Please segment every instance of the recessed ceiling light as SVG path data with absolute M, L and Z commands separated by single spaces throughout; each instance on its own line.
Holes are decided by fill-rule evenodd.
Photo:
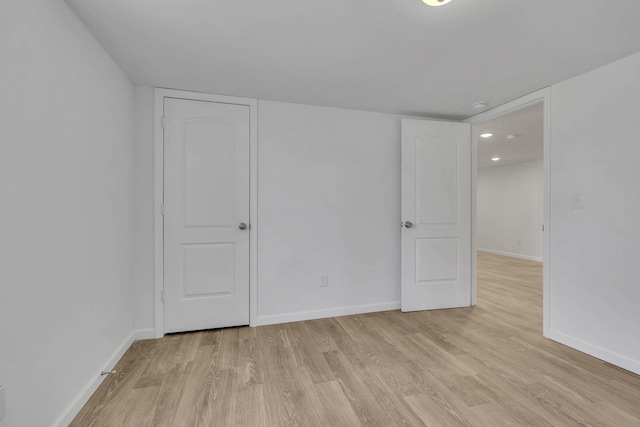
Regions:
M 500 157 L 495 157 L 491 158 L 492 161 L 496 162 L 500 160 Z
M 493 133 L 484 133 L 479 136 L 482 138 L 489 138 L 493 136 Z
M 422 0 L 424 3 L 430 6 L 441 6 L 446 4 L 450 2 L 452 0 Z
M 485 101 L 482 101 L 474 103 L 471 106 L 472 109 L 476 111 L 480 111 L 486 109 L 489 105 L 489 103 Z
M 510 134 L 505 137 L 509 140 L 513 139 L 519 136 L 518 134 Z

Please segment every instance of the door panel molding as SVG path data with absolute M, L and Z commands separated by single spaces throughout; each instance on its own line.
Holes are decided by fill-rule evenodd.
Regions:
M 470 197 L 471 173 L 471 126 L 465 123 L 414 119 L 401 119 L 401 219 L 404 223 L 401 232 L 401 308 L 404 312 L 469 306 L 471 301 L 471 264 L 470 255 L 471 209 Z
M 164 99 L 170 98 L 241 105 L 249 107 L 250 121 L 249 165 L 250 185 L 249 214 L 251 229 L 249 240 L 250 249 L 249 256 L 249 317 L 251 326 L 256 326 L 257 316 L 257 211 L 257 155 L 258 151 L 257 124 L 257 99 L 192 92 L 160 88 L 154 88 L 154 95 L 154 250 L 154 337 L 159 338 L 164 336 L 163 292 L 164 288 L 164 232 L 163 228 L 164 160 L 163 133 L 163 121 Z

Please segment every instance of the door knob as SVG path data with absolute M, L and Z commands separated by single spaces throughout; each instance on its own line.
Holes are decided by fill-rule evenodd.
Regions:
M 244 223 L 240 223 L 239 228 L 241 230 L 245 230 L 247 227 L 248 226 Z
M 406 228 L 412 228 L 414 224 L 412 222 L 408 221 L 406 222 L 404 223 L 406 224 L 404 224 Z

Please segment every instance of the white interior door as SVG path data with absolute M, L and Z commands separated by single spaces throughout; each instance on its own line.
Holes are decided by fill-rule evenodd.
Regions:
M 166 333 L 242 325 L 249 324 L 249 168 L 250 106 L 191 100 L 164 98 L 164 109 L 164 329 Z
M 402 188 L 401 212 L 402 218 L 401 245 L 401 305 L 402 311 L 412 311 L 471 306 L 471 129 L 469 124 L 451 122 L 403 119 L 401 132 L 402 170 L 401 174 Z

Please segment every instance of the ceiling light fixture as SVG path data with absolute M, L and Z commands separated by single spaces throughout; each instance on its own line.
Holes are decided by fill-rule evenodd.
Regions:
M 482 138 L 489 138 L 493 136 L 493 133 L 484 133 L 479 136 Z
M 495 157 L 491 158 L 492 161 L 496 162 L 500 160 L 500 157 Z
M 441 6 L 446 4 L 450 2 L 452 0 L 422 0 L 424 3 L 430 6 Z
M 476 111 L 480 111 L 486 109 L 489 105 L 489 103 L 485 101 L 482 101 L 474 103 L 471 106 L 472 109 Z
M 519 136 L 518 134 L 510 134 L 505 137 L 509 140 L 513 139 Z

